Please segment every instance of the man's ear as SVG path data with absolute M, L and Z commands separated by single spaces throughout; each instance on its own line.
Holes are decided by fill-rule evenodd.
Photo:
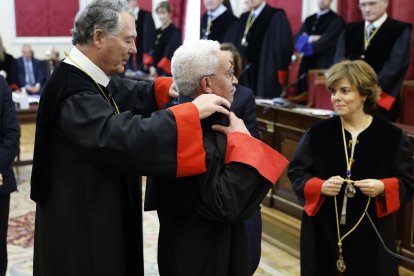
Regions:
M 99 49 L 103 47 L 105 38 L 105 33 L 100 29 L 95 29 L 94 33 L 93 34 L 93 38 L 92 36 L 94 46 L 98 48 Z
M 203 77 L 200 81 L 200 87 L 203 93 L 208 94 L 212 94 L 213 92 L 212 88 L 210 86 L 210 81 L 208 77 Z

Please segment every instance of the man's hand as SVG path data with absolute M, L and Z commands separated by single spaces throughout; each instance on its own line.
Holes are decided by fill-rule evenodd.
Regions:
M 172 83 L 169 89 L 169 97 L 173 99 L 177 98 L 179 95 L 177 91 L 176 87 L 174 83 Z
M 1 173 L 0 175 L 0 186 L 4 185 L 3 184 L 3 177 Z
M 312 43 L 318 41 L 321 37 L 321 35 L 311 35 L 309 39 L 309 42 Z
M 212 126 L 213 130 L 226 134 L 230 132 L 239 132 L 244 133 L 250 135 L 250 134 L 244 123 L 242 119 L 240 119 L 232 112 L 230 112 L 229 117 L 229 126 L 227 127 L 220 125 L 214 125 Z
M 191 102 L 195 105 L 199 112 L 200 119 L 202 119 L 206 118 L 212 114 L 216 112 L 219 112 L 224 114 L 227 115 L 230 113 L 224 106 L 230 108 L 230 103 L 225 99 L 221 97 L 214 94 L 202 94 Z
M 41 92 L 40 85 L 33 85 L 35 86 L 28 85 L 26 88 L 26 90 L 34 94 L 39 94 Z

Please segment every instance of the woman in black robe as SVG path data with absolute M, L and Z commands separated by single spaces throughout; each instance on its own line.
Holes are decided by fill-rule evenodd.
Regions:
M 157 15 L 162 23 L 162 26 L 156 30 L 156 37 L 153 50 L 150 53 L 152 59 L 152 63 L 150 67 L 150 74 L 155 77 L 158 76 L 171 76 L 171 59 L 175 51 L 181 44 L 181 31 L 175 27 L 172 21 L 171 14 L 171 9 L 170 5 L 167 0 L 159 3 L 156 9 Z
M 301 234 L 301 275 L 398 275 L 398 261 L 384 250 L 364 212 L 366 209 L 378 229 L 388 248 L 395 252 L 396 247 L 393 217 L 396 211 L 412 197 L 414 182 L 412 176 L 412 151 L 410 142 L 401 130 L 381 118 L 371 115 L 376 106 L 380 90 L 375 72 L 365 61 L 342 61 L 329 69 L 327 79 L 327 86 L 332 93 L 331 98 L 335 111 L 339 115 L 321 122 L 310 128 L 302 138 L 289 166 L 288 173 L 300 202 L 304 205 Z

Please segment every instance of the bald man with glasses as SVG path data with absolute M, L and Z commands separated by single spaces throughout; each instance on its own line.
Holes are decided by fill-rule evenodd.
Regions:
M 339 39 L 335 56 L 335 61 L 339 61 L 345 58 L 352 59 L 361 59 L 365 61 L 373 67 L 378 76 L 380 86 L 382 90 L 376 114 L 391 121 L 396 121 L 398 117 L 400 104 L 400 92 L 410 61 L 410 48 L 411 24 L 404 22 L 398 21 L 389 17 L 386 12 L 389 2 L 388 0 L 359 0 L 359 7 L 364 20 L 347 24 Z

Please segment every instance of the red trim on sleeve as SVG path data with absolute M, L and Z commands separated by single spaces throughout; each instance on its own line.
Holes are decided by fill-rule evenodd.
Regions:
M 143 62 L 145 65 L 150 66 L 153 62 L 153 57 L 151 56 L 147 53 L 143 53 Z
M 381 91 L 380 98 L 377 103 L 379 106 L 387 110 L 390 110 L 395 101 L 395 97 L 392 96 L 383 91 Z
M 169 75 L 171 75 L 171 63 L 169 59 L 168 58 L 164 56 L 159 62 L 158 61 L 157 67 L 161 69 Z
M 170 77 L 160 77 L 155 80 L 155 97 L 157 105 L 159 109 L 164 109 L 165 105 L 172 99 L 169 96 L 169 89 L 173 83 L 173 79 Z
M 280 84 L 280 85 L 284 86 L 286 82 L 288 72 L 285 70 L 279 70 L 278 73 L 278 80 Z
M 324 180 L 321 179 L 316 177 L 314 177 L 310 179 L 305 183 L 304 191 L 305 201 L 304 209 L 307 215 L 310 216 L 315 216 L 320 208 L 323 202 L 324 202 L 325 196 L 321 194 L 321 188 L 324 181 Z
M 225 164 L 232 162 L 237 162 L 249 165 L 255 168 L 260 174 L 274 185 L 288 165 L 288 161 L 285 157 L 269 146 L 257 139 L 244 133 L 237 132 L 227 133 L 227 146 L 225 160 Z
M 177 127 L 177 177 L 181 177 L 199 174 L 206 172 L 206 163 L 205 165 L 206 154 L 204 148 L 201 125 L 197 108 L 191 103 L 185 103 L 168 108 L 174 113 Z
M 379 217 L 383 217 L 388 215 L 396 211 L 400 208 L 399 191 L 399 184 L 398 179 L 394 177 L 395 178 L 388 178 L 382 179 L 380 180 L 384 183 L 385 189 L 385 191 L 383 196 L 377 196 L 376 198 L 377 216 Z
M 10 84 L 9 86 L 12 91 L 19 90 L 20 89 L 18 85 L 13 83 L 14 84 Z

